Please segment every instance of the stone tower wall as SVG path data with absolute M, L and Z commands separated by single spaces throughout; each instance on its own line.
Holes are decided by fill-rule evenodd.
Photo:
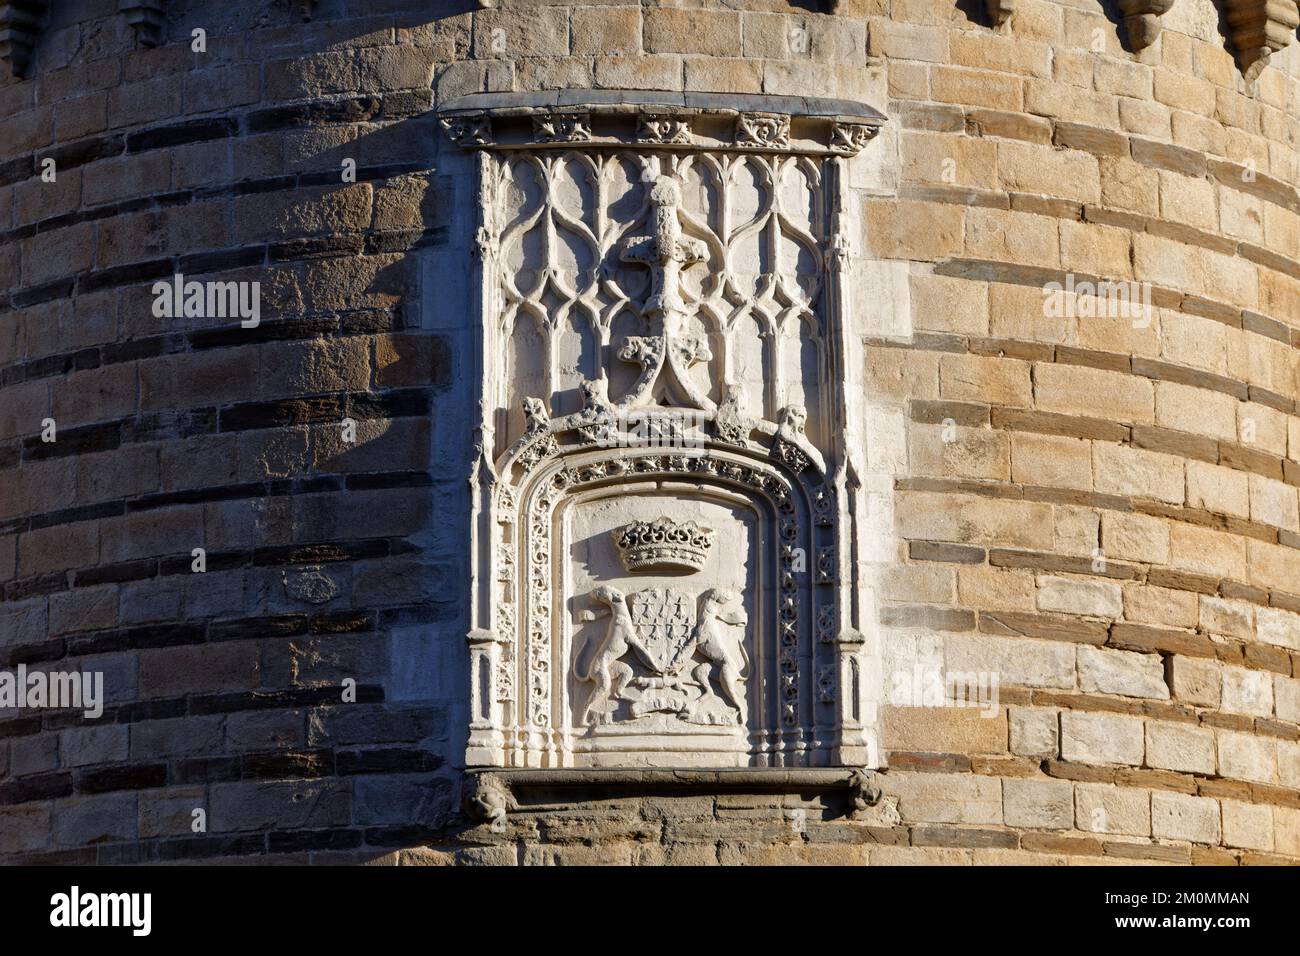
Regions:
M 1300 54 L 1293 43 L 1247 84 L 1208 0 L 1176 0 L 1154 45 L 1129 53 L 1122 28 L 1097 3 L 1023 0 L 1000 29 L 978 5 L 937 0 L 841 0 L 834 9 L 769 0 L 733 4 L 376 1 L 169 3 L 157 19 L 156 47 L 107 0 L 51 4 L 24 74 L 0 85 L 0 481 L 0 668 L 102 671 L 108 703 L 101 719 L 27 710 L 0 713 L 0 861 L 300 860 L 318 862 L 1296 862 L 1300 857 L 1300 199 L 1296 191 Z M 559 88 L 813 95 L 863 101 L 889 117 L 856 181 L 860 307 L 871 416 L 865 459 L 873 505 L 891 530 L 872 556 L 885 772 L 880 804 L 848 821 L 811 799 L 704 795 L 598 800 L 510 815 L 503 826 L 472 825 L 459 810 L 467 699 L 465 543 L 473 378 L 465 360 L 475 196 L 471 166 L 443 137 L 433 110 L 456 95 Z M 180 273 L 190 280 L 260 282 L 260 324 L 154 315 L 152 283 Z M 983 711 L 904 698 L 937 674 L 997 675 L 999 698 Z M 1097 316 L 1062 288 L 1103 280 L 1141 283 L 1150 313 Z

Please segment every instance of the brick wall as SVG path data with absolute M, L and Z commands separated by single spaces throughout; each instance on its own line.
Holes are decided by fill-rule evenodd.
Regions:
M 1295 187 L 1298 55 L 1293 44 L 1247 89 L 1218 35 L 1210 3 L 1179 0 L 1156 46 L 1132 55 L 1098 6 L 1025 1 L 1001 33 L 951 1 L 841 0 L 835 17 L 774 0 L 670 6 L 500 3 L 495 10 L 424 2 L 320 0 L 308 24 L 290 3 L 187 4 L 168 15 L 162 47 L 146 49 L 107 1 L 54 7 L 27 77 L 0 84 L 0 306 L 0 666 L 103 671 L 109 700 L 104 718 L 31 711 L 0 713 L 0 858 L 6 861 L 275 860 L 433 862 L 1278 862 L 1300 859 L 1300 362 L 1300 225 Z M 1001 693 L 993 717 L 954 707 L 887 707 L 885 800 L 856 821 L 830 817 L 817 802 L 721 796 L 605 802 L 512 815 L 504 833 L 467 825 L 456 810 L 464 719 L 466 380 L 462 368 L 473 194 L 468 165 L 445 149 L 427 110 L 439 100 L 469 92 L 561 86 L 809 94 L 863 99 L 891 118 L 873 149 L 876 187 L 863 193 L 861 247 L 900 282 L 909 334 L 867 338 L 870 395 L 899 445 L 878 456 L 896 533 L 879 568 L 878 616 L 886 679 L 916 667 L 998 673 Z M 154 317 L 151 284 L 179 272 L 192 279 L 261 282 L 261 322 Z M 1044 313 L 1045 284 L 1101 280 L 1148 283 L 1151 321 Z M 202 27 L 207 52 L 190 50 L 191 30 Z

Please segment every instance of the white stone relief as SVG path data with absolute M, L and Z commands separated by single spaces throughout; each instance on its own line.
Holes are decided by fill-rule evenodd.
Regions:
M 844 442 L 851 412 L 837 371 L 845 360 L 835 232 L 843 180 L 833 148 L 810 154 L 791 147 L 791 117 L 741 113 L 736 122 L 737 147 L 699 148 L 688 118 L 653 112 L 637 117 L 633 144 L 592 143 L 587 114 L 546 112 L 533 116 L 535 146 L 495 147 L 481 154 L 483 327 L 484 449 L 492 463 L 479 507 L 489 536 L 478 553 L 492 594 L 483 628 L 497 638 L 470 642 L 492 671 L 492 689 L 471 726 L 468 765 L 515 767 L 790 767 L 864 764 L 873 734 L 854 658 L 862 651 L 856 578 L 849 541 L 855 497 Z M 446 124 L 450 138 L 466 145 L 495 138 L 490 117 L 482 125 Z

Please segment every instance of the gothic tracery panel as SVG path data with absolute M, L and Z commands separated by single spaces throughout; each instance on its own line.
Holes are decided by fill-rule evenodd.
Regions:
M 786 114 L 515 110 L 447 115 L 443 126 L 479 153 L 484 415 L 477 573 L 485 587 L 470 640 L 475 673 L 468 764 L 513 767 L 777 767 L 864 764 L 870 730 L 864 723 L 851 534 L 855 482 L 842 446 L 852 408 L 835 376 L 844 356 L 838 225 L 844 158 L 866 144 L 878 118 L 869 112 L 855 124 Z

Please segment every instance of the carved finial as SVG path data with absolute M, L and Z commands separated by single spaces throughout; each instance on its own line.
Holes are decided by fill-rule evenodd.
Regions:
M 165 17 L 165 0 L 120 0 L 119 9 L 136 34 L 141 44 L 148 47 L 155 47 L 161 43 Z
M 6 61 L 13 76 L 18 77 L 24 75 L 31 60 L 31 55 L 47 5 L 46 0 L 15 0 L 11 2 L 0 3 L 0 60 Z
M 1282 49 L 1290 43 L 1300 22 L 1300 11 L 1292 0 L 1228 0 L 1226 18 L 1239 63 L 1247 82 L 1254 82 L 1267 64 L 1271 53 Z
M 700 571 L 704 566 L 715 538 L 715 532 L 690 521 L 679 523 L 662 516 L 654 521 L 630 523 L 612 531 L 611 536 L 629 573 L 684 572 Z

